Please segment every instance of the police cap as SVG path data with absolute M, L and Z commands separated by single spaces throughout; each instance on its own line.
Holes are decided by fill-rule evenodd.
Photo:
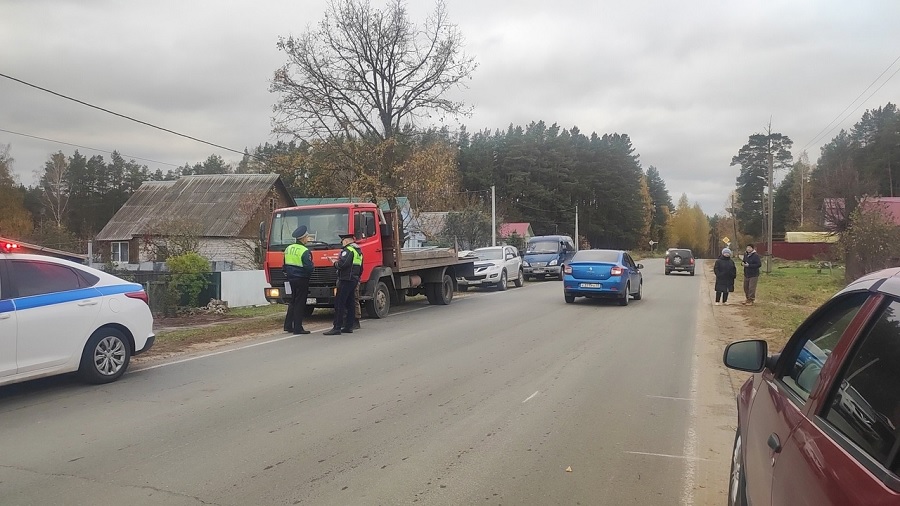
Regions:
M 301 225 L 291 234 L 295 238 L 301 238 L 307 235 L 308 235 L 308 231 L 307 226 L 303 225 Z

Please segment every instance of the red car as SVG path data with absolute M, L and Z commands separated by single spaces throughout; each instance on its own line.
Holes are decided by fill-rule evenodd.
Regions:
M 768 355 L 766 341 L 753 340 L 731 343 L 724 352 L 724 363 L 730 368 L 755 373 L 742 387 L 737 399 L 738 421 L 734 445 L 729 492 L 729 505 L 776 506 L 801 506 L 900 505 L 900 267 L 873 273 L 853 282 L 812 314 L 797 330 L 780 353 Z

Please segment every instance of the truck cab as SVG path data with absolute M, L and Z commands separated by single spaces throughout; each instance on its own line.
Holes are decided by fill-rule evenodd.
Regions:
M 295 242 L 292 232 L 301 225 L 306 226 L 311 237 L 305 245 L 311 250 L 314 267 L 309 286 L 307 313 L 317 308 L 333 307 L 337 283 L 337 272 L 333 265 L 341 251 L 341 241 L 337 234 L 352 233 L 363 254 L 363 267 L 360 279 L 360 301 L 369 316 L 380 318 L 386 316 L 391 305 L 403 302 L 406 295 L 425 294 L 431 304 L 449 304 L 456 286 L 456 276 L 472 275 L 474 259 L 459 259 L 456 250 L 451 248 L 428 248 L 424 250 L 401 250 L 399 227 L 393 211 L 382 211 L 373 203 L 339 203 L 321 205 L 299 206 L 274 210 L 268 228 L 264 222 L 260 226 L 260 239 L 266 250 L 264 268 L 270 287 L 265 289 L 266 300 L 285 304 L 290 299 L 284 292 L 285 276 L 282 270 L 284 253 L 287 246 Z
M 548 276 L 563 280 L 563 266 L 569 262 L 576 252 L 574 242 L 571 237 L 562 235 L 549 235 L 547 236 L 536 236 L 528 240 L 523 259 L 523 267 L 525 279 L 545 278 Z

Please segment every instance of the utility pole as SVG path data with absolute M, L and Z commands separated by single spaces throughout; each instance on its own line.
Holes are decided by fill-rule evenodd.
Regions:
M 578 216 L 578 207 L 576 204 L 575 209 L 575 249 L 576 253 L 579 249 L 580 243 L 579 233 Z
M 766 272 L 767 274 L 771 273 L 771 265 L 773 241 L 773 159 L 773 155 L 771 152 L 771 136 L 769 142 L 770 151 L 768 155 L 768 205 L 767 228 L 767 253 Z
M 496 246 L 496 233 L 497 229 L 496 218 L 496 210 L 495 191 L 495 187 L 493 184 L 491 187 L 492 209 L 492 246 Z

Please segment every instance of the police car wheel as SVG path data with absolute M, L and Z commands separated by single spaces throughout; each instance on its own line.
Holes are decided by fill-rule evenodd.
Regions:
M 131 354 L 131 348 L 128 340 L 121 331 L 113 328 L 105 327 L 94 332 L 89 339 L 84 349 L 78 373 L 84 381 L 96 384 L 108 383 L 119 379 L 124 373 L 129 365 Z

